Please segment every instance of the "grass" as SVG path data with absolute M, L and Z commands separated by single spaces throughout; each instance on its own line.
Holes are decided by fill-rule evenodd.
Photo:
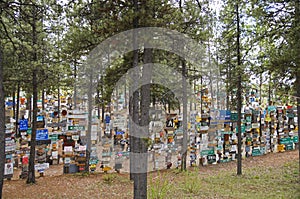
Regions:
M 236 176 L 235 171 L 224 173 L 219 173 L 213 176 L 212 175 L 206 176 L 200 175 L 195 171 L 189 171 L 176 174 L 175 180 L 172 184 L 170 176 L 175 174 L 166 174 L 163 177 L 151 182 L 148 191 L 153 199 L 166 198 L 211 198 L 250 199 L 271 198 L 296 199 L 300 198 L 300 183 L 298 180 L 299 172 L 298 165 L 298 161 L 295 161 L 284 164 L 284 166 L 277 168 L 272 167 L 268 168 L 257 167 L 255 168 L 243 170 L 243 174 L 240 176 Z
M 150 178 L 149 185 L 150 185 L 148 189 L 148 198 L 153 199 L 164 199 L 171 198 L 170 195 L 170 190 L 171 192 L 174 188 L 172 183 L 170 182 L 168 176 L 167 178 L 167 174 L 163 173 L 163 174 L 158 171 L 157 174 L 157 176 L 155 177 L 150 176 L 151 180 Z

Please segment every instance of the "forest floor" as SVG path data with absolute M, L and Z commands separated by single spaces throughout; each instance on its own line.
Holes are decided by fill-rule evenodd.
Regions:
M 239 176 L 236 175 L 237 162 L 233 161 L 226 163 L 188 168 L 188 172 L 181 172 L 175 168 L 156 172 L 152 172 L 148 174 L 148 198 L 235 198 L 300 198 L 299 163 L 299 154 L 297 150 L 280 153 L 274 153 L 261 156 L 245 158 L 242 162 L 242 170 L 243 174 Z M 26 184 L 26 179 L 19 179 L 15 178 L 4 181 L 3 193 L 2 198 L 6 199 L 29 198 L 27 199 L 53 198 L 57 199 L 62 198 L 78 199 L 85 198 L 121 199 L 128 198 L 133 198 L 133 182 L 129 181 L 129 173 L 120 174 L 114 173 L 105 174 L 101 172 L 89 174 L 78 173 L 74 174 L 63 174 L 63 169 L 62 165 L 52 165 L 45 173 L 44 178 L 37 175 L 35 184 Z M 21 171 L 15 170 L 16 174 Z

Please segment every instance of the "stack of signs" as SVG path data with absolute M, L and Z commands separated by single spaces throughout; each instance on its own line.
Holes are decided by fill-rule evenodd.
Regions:
M 36 154 L 36 159 L 38 164 L 35 165 L 35 170 L 39 170 L 38 171 L 40 174 L 44 172 L 45 169 L 49 168 L 49 163 L 46 163 L 46 151 L 45 149 L 46 145 L 42 145 L 38 146 Z
M 5 156 L 4 173 L 4 177 L 10 179 L 12 178 L 13 174 L 13 155 L 16 149 L 16 144 L 13 138 L 13 133 L 14 135 L 13 129 L 6 129 L 5 134 Z
M 96 124 L 92 124 L 91 129 L 91 140 L 93 141 L 97 141 L 98 139 L 98 127 L 97 122 Z
M 102 165 L 107 166 L 109 166 L 111 160 L 112 154 L 112 143 L 111 139 L 110 139 L 106 137 L 102 139 Z
M 124 115 L 117 115 L 115 119 L 113 121 L 113 127 L 119 129 L 120 129 L 124 131 L 126 131 L 127 127 L 127 123 L 126 118 Z

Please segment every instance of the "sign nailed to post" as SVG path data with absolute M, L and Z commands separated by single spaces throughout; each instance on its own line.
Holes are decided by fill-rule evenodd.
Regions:
M 84 131 L 85 130 L 85 126 L 68 126 L 68 130 L 71 131 Z
M 35 168 L 35 170 L 44 170 L 49 168 L 49 163 L 41 163 L 43 164 L 38 164 L 34 166 Z
M 36 138 L 37 142 L 39 140 L 48 140 L 48 129 L 38 129 L 36 132 Z
M 27 131 L 28 129 L 28 120 L 24 119 L 25 120 L 20 120 L 19 123 L 19 130 L 22 131 Z

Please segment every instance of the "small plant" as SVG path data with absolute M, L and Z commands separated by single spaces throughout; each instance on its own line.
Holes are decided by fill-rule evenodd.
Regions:
M 186 172 L 185 176 L 184 181 L 181 186 L 181 188 L 185 193 L 192 194 L 198 194 L 200 192 L 201 188 L 201 181 L 198 176 L 196 172 Z
M 157 177 L 150 180 L 150 186 L 148 189 L 148 197 L 151 199 L 162 199 L 169 198 L 168 195 L 168 194 L 172 189 L 173 185 L 169 182 L 172 180 L 170 180 L 164 175 L 162 176 L 158 171 L 158 175 Z
M 107 174 L 103 176 L 103 181 L 108 184 L 109 184 L 109 185 L 113 183 L 113 182 L 116 177 L 114 174 Z

